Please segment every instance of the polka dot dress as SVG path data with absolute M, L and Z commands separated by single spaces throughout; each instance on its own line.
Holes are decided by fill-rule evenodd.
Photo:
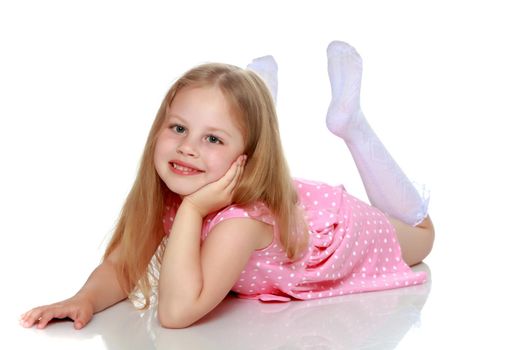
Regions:
M 269 301 L 287 301 L 291 299 L 313 299 L 355 293 L 396 288 L 424 283 L 427 277 L 425 272 L 414 273 L 401 258 L 401 252 L 394 228 L 382 212 L 348 194 L 342 186 L 334 187 L 326 184 L 301 180 L 294 180 L 309 230 L 309 248 L 301 259 L 291 262 L 280 245 L 274 219 L 264 204 L 257 203 L 247 208 L 230 206 L 206 218 L 202 229 L 202 239 L 205 239 L 215 225 L 230 218 L 249 217 L 259 220 L 274 226 L 274 241 L 264 249 L 255 251 L 232 289 L 239 297 Z M 164 222 L 167 233 L 171 227 L 178 202 L 168 203 L 167 211 Z

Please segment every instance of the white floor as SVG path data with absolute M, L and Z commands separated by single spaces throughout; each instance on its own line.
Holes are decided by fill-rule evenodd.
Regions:
M 430 263 L 417 265 L 415 269 L 429 272 L 432 281 L 424 285 L 381 292 L 368 293 L 310 301 L 269 304 L 229 297 L 210 315 L 192 327 L 181 330 L 161 329 L 153 311 L 139 312 L 128 302 L 123 302 L 95 316 L 90 324 L 80 331 L 74 330 L 70 321 L 55 322 L 43 330 L 21 328 L 17 322 L 18 314 L 28 307 L 42 302 L 43 298 L 37 289 L 33 291 L 10 289 L 4 298 L 6 305 L 2 314 L 2 344 L 16 344 L 8 348 L 71 349 L 349 349 L 408 349 L 481 348 L 520 349 L 524 346 L 521 320 L 524 310 L 522 274 L 523 264 L 515 265 L 517 260 L 498 252 L 490 258 L 491 253 L 504 247 L 480 239 L 467 257 L 453 246 L 455 242 L 465 248 L 460 239 L 451 238 L 461 233 L 443 229 Z M 42 287 L 48 300 L 59 289 L 60 283 Z M 64 289 L 70 289 L 70 279 L 64 278 Z M 23 281 L 19 285 L 31 285 Z
M 525 349 L 524 320 L 525 233 L 523 215 L 525 192 L 524 139 L 525 23 L 520 5 L 508 0 L 479 2 L 444 0 L 434 4 L 406 0 L 363 2 L 329 0 L 321 2 L 258 1 L 253 7 L 242 0 L 165 2 L 94 1 L 80 5 L 73 1 L 0 1 L 0 264 L 1 272 L 0 349 L 398 349 Z M 344 144 L 326 132 L 323 119 L 330 99 L 325 47 L 334 38 L 354 44 L 364 59 L 362 105 L 369 122 L 408 175 L 431 188 L 430 213 L 438 233 L 433 253 L 419 268 L 431 272 L 431 283 L 416 287 L 305 302 L 270 304 L 229 298 L 205 320 L 185 330 L 161 329 L 152 311 L 141 313 L 125 301 L 97 315 L 85 329 L 76 332 L 70 322 L 57 322 L 42 330 L 19 327 L 18 316 L 31 307 L 60 300 L 74 294 L 98 262 L 124 200 L 132 184 L 146 135 L 165 91 L 178 75 L 193 65 L 207 61 L 222 61 L 243 66 L 259 55 L 274 54 L 279 64 L 278 110 L 284 147 L 294 176 L 344 185 L 353 195 L 366 200 L 358 174 Z
M 16 343 L 22 348 L 38 347 L 60 349 L 153 349 L 329 349 L 391 349 L 402 343 L 412 343 L 420 337 L 421 315 L 431 291 L 431 284 L 389 291 L 301 302 L 267 304 L 229 297 L 214 313 L 191 328 L 180 330 L 168 330 L 160 327 L 153 311 L 137 312 L 129 302 L 123 302 L 96 316 L 86 329 L 79 331 L 72 330 L 71 322 L 60 322 L 53 324 L 45 330 L 28 330 L 11 327 L 11 331 L 18 335 Z M 428 266 L 422 265 L 417 269 L 429 271 Z

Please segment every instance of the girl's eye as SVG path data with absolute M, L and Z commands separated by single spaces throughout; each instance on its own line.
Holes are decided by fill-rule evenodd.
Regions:
M 207 136 L 208 143 L 209 142 L 215 144 L 222 144 L 222 142 L 218 137 L 211 135 Z
M 176 124 L 173 125 L 169 127 L 174 130 L 176 133 L 183 134 L 186 130 L 186 128 L 180 125 Z

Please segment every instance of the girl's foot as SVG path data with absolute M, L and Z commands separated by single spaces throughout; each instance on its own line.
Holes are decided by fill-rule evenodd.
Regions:
M 362 59 L 356 50 L 351 46 L 344 42 L 338 41 L 332 41 L 327 48 L 328 70 L 332 93 L 332 99 L 327 113 L 326 122 L 328 129 L 337 136 L 347 139 L 352 128 L 357 126 L 364 118 L 360 106 L 360 94 L 362 71 Z
M 277 76 L 278 66 L 275 60 L 270 54 L 266 56 L 260 57 L 253 60 L 247 67 L 249 69 L 255 72 L 264 80 L 270 91 L 272 95 L 274 102 L 276 102 L 277 94 L 277 89 L 278 83 Z

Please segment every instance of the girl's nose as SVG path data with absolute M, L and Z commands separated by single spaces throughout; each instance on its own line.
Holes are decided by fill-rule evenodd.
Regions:
M 192 158 L 198 157 L 198 153 L 197 148 L 194 144 L 193 141 L 188 138 L 187 138 L 182 142 L 181 142 L 177 148 L 177 153 L 190 157 L 194 157 Z

